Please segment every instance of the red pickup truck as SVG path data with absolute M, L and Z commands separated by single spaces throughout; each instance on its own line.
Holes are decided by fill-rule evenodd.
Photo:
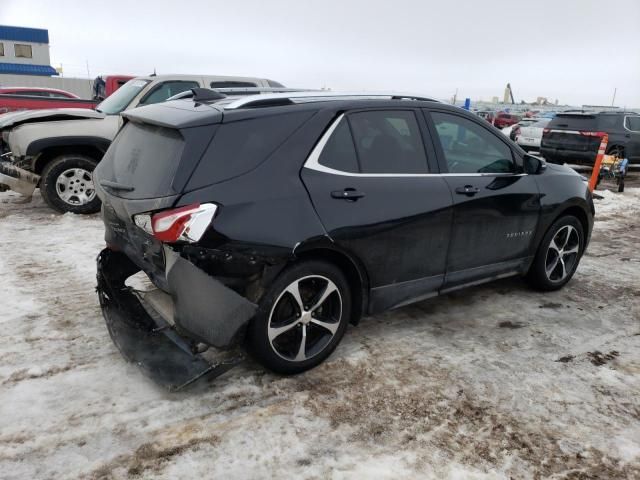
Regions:
M 93 109 L 104 99 L 133 77 L 127 76 L 110 76 L 103 80 L 99 79 L 94 80 L 94 96 L 92 100 L 81 99 L 75 94 L 54 88 L 32 87 L 8 87 L 0 88 L 0 114 L 15 111 L 66 108 L 82 108 Z

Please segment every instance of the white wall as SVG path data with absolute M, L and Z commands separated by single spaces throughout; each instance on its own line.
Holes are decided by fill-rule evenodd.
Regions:
M 92 81 L 88 79 L 74 78 L 49 77 L 45 76 L 24 75 L 0 74 L 0 87 L 44 87 L 61 89 L 75 94 L 85 99 L 90 99 L 92 95 Z
M 24 42 L 18 42 L 6 40 L 0 40 L 0 43 L 4 43 L 4 56 L 0 57 L 0 62 L 25 64 L 42 65 L 50 66 L 50 60 L 49 45 L 47 44 Z M 16 58 L 14 46 L 15 43 L 22 44 L 31 45 L 33 58 L 24 58 L 22 57 Z

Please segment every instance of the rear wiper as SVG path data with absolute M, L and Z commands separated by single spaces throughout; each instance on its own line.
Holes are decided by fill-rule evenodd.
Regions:
M 108 188 L 114 190 L 122 191 L 126 191 L 130 192 L 135 190 L 136 189 L 132 186 L 125 185 L 105 180 L 103 180 L 99 182 L 102 187 Z

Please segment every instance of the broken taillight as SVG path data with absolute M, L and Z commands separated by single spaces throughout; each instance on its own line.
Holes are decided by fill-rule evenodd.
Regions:
M 199 241 L 210 224 L 217 210 L 217 205 L 209 203 L 205 204 L 193 204 L 152 214 L 139 214 L 134 216 L 134 221 L 136 225 L 152 235 L 159 240 L 166 243 L 174 243 L 180 241 L 191 243 Z

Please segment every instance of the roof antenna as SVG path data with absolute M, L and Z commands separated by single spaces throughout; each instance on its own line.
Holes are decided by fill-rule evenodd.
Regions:
M 154 70 L 153 73 L 149 76 L 153 77 L 157 76 L 156 72 L 156 68 L 154 66 Z

